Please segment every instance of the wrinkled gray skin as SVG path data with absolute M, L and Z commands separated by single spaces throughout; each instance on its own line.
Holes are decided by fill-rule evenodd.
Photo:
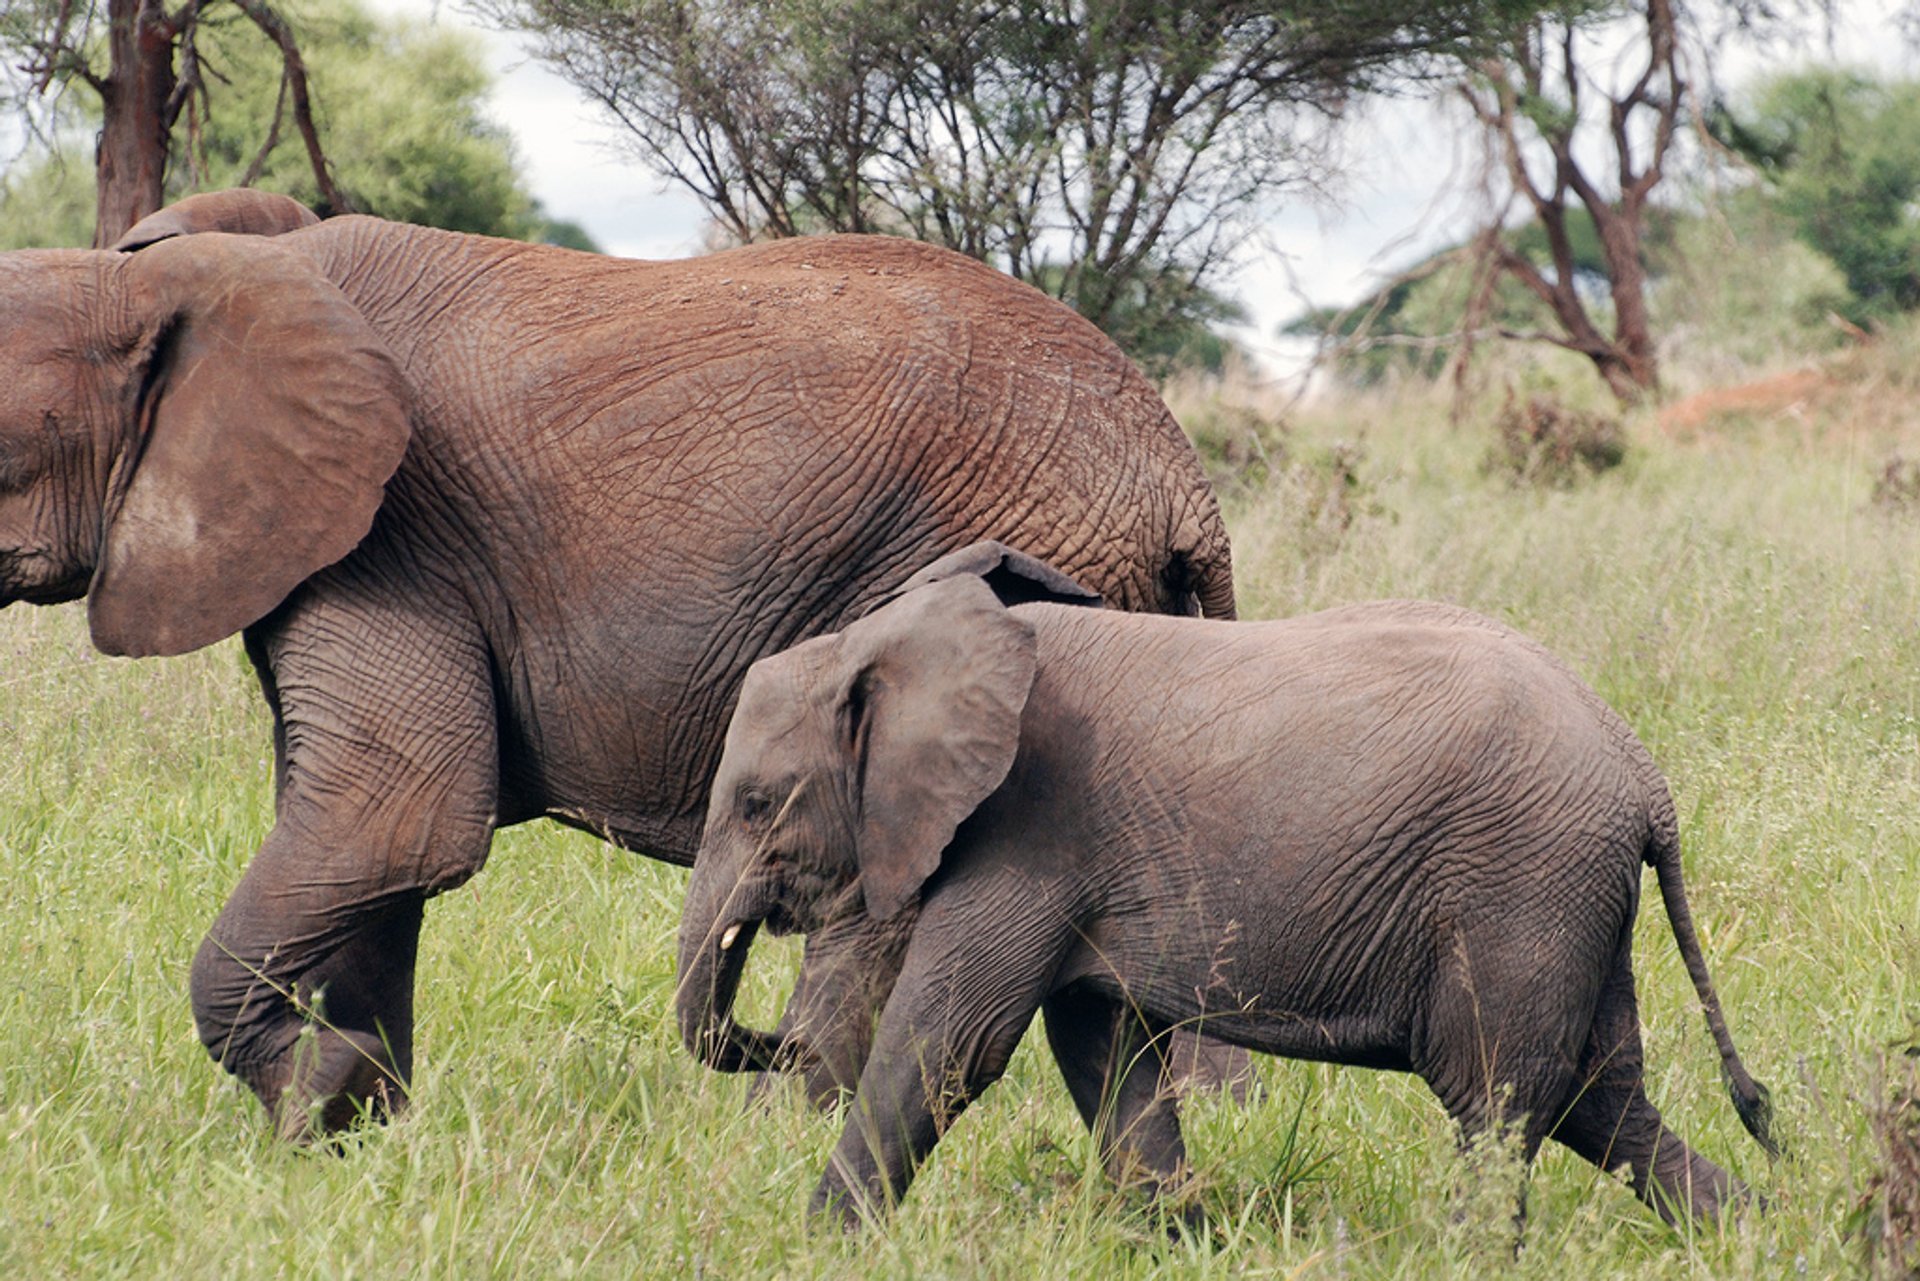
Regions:
M 210 1053 L 250 1085 L 292 1137 L 398 1103 L 410 1069 L 414 964 L 424 901 L 476 873 L 496 827 L 547 815 L 676 864 L 691 862 L 728 713 L 751 660 L 852 620 L 929 558 L 989 534 L 1055 560 L 1122 608 L 1232 615 L 1229 550 L 1199 462 L 1150 386 L 1096 329 L 1041 295 L 963 257 L 892 238 L 789 241 L 682 262 L 639 263 L 353 217 L 318 224 L 294 202 L 240 191 L 185 201 L 129 232 L 124 252 L 37 251 L 0 255 L 0 602 L 87 600 L 94 641 L 111 654 L 178 654 L 241 630 L 275 720 L 276 824 L 202 946 L 191 973 L 194 1016 Z M 322 995 L 327 1029 L 309 1027 L 283 993 Z
M 903 938 L 896 969 L 872 980 L 890 992 L 843 1136 L 812 1201 L 816 1211 L 853 1220 L 898 1199 L 950 1120 L 1000 1074 L 1037 1009 L 1066 1082 L 1116 1178 L 1135 1173 L 1156 1190 L 1180 1179 L 1185 1153 L 1163 1059 L 1168 1029 L 1203 1021 L 1208 1033 L 1266 1053 L 1419 1073 L 1468 1135 L 1485 1126 L 1504 1087 L 1530 1159 L 1547 1136 L 1605 1168 L 1628 1167 L 1634 1190 L 1664 1216 L 1712 1217 L 1746 1189 L 1670 1131 L 1646 1096 L 1630 949 L 1643 865 L 1651 864 L 1743 1120 L 1768 1149 L 1766 1096 L 1736 1056 L 1687 911 L 1670 793 L 1645 750 L 1617 715 L 1545 650 L 1498 624 L 1447 605 L 1390 601 L 1264 624 L 1160 619 L 1036 602 L 1008 609 L 982 581 L 962 574 L 910 592 L 837 635 L 817 638 L 751 668 L 727 737 L 681 926 L 679 1015 L 687 1044 L 713 1065 L 736 1068 L 753 1038 L 729 1014 L 754 930 L 816 930 L 867 913 Z

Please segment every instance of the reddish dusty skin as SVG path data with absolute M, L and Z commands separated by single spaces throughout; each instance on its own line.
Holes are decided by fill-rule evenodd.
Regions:
M 252 1085 L 291 1135 L 344 1122 L 358 1101 L 398 1100 L 410 1067 L 412 968 L 424 900 L 479 870 L 496 826 L 548 815 L 681 865 L 691 861 L 728 711 L 751 660 L 850 621 L 927 560 L 986 535 L 1052 560 L 1125 609 L 1232 614 L 1230 557 L 1213 497 L 1190 447 L 1152 389 L 1104 337 L 1065 308 L 969 259 L 892 238 L 811 238 L 669 263 L 632 262 L 352 217 L 319 224 L 236 194 L 165 212 L 127 236 L 139 251 L 0 254 L 0 603 L 88 598 L 96 642 L 113 653 L 177 653 L 242 629 L 277 726 L 277 822 L 201 948 L 191 981 L 198 1027 L 213 1056 Z M 280 992 L 321 999 L 328 1028 L 295 1044 L 304 1021 Z

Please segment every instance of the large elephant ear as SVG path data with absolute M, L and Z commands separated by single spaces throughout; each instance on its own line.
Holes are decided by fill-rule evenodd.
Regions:
M 1031 627 L 1008 612 L 978 577 L 961 575 L 913 592 L 842 632 L 841 724 L 853 765 L 856 806 L 856 857 L 868 914 L 883 921 L 918 898 L 960 823 L 1006 779 L 1018 749 L 1021 717 L 1036 674 L 1035 641 Z
M 152 328 L 129 459 L 138 455 L 119 502 L 107 512 L 102 551 L 89 592 L 92 636 L 103 652 L 133 655 L 179 654 L 230 635 L 270 612 L 306 577 L 348 554 L 366 534 L 409 441 L 405 380 L 383 342 L 347 298 L 297 254 L 258 238 L 213 234 L 162 242 L 124 262 L 134 306 Z
M 1004 606 L 1040 602 L 1102 607 L 1103 597 L 1046 562 L 994 540 L 981 540 L 950 552 L 921 568 L 879 602 L 877 608 L 920 588 L 956 577 L 969 576 L 983 580 Z
M 115 251 L 131 252 L 168 239 L 209 232 L 271 237 L 319 223 L 319 215 L 289 196 L 246 188 L 238 188 L 189 196 L 138 221 L 110 247 Z

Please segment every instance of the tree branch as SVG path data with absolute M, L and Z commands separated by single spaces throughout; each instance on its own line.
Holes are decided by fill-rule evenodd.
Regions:
M 322 197 L 334 214 L 354 212 L 354 205 L 336 186 L 323 150 L 314 120 L 305 66 L 292 30 L 278 12 L 260 0 L 232 0 L 281 51 L 286 81 L 292 100 L 295 123 L 304 143 L 310 167 Z

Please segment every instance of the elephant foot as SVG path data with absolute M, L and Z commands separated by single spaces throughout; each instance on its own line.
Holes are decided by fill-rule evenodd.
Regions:
M 1236 1103 L 1246 1103 L 1253 1080 L 1252 1060 L 1248 1050 L 1182 1028 L 1175 1031 L 1172 1046 L 1168 1054 L 1168 1063 L 1175 1090 L 1182 1097 L 1200 1093 L 1221 1092 L 1228 1094 Z
M 306 1144 L 344 1131 L 363 1117 L 383 1122 L 403 1110 L 407 1100 L 405 1081 L 381 1041 L 367 1033 L 304 1026 L 287 1053 L 271 1066 L 240 1074 L 268 1110 L 280 1138 Z

